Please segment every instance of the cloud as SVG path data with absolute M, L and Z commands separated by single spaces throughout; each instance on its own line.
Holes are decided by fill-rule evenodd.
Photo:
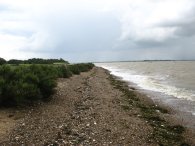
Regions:
M 143 0 L 142 1 L 138 0 L 138 2 L 132 3 L 131 4 L 131 1 L 129 6 L 125 12 L 121 17 L 122 29 L 122 33 L 121 38 L 122 40 L 126 39 L 141 40 L 147 40 L 162 41 L 167 39 L 173 37 L 174 33 L 177 29 L 177 24 L 176 26 L 170 25 L 170 27 L 161 25 L 158 24 L 169 22 L 172 21 L 172 22 L 179 21 L 184 17 L 188 16 L 189 11 L 191 15 L 191 11 L 193 7 L 194 9 L 194 2 L 192 6 L 192 1 L 190 0 L 182 0 L 184 1 L 178 0 L 180 1 L 172 0 L 168 1 L 168 0 L 163 1 Z
M 191 36 L 195 35 L 195 17 L 190 17 L 190 18 L 190 19 L 183 18 L 182 20 L 182 18 L 178 21 L 172 22 L 172 21 L 164 23 L 163 25 L 162 23 L 162 26 L 167 27 L 175 27 L 176 29 L 174 33 L 176 33 L 173 35 L 180 37 L 193 37 Z M 187 16 L 188 18 L 189 18 L 189 16 Z
M 9 8 L 7 5 L 4 5 L 0 4 L 0 12 L 6 11 L 10 9 Z
M 7 0 L 3 2 L 0 1 L 0 50 L 1 57 L 8 59 L 13 58 L 36 57 L 53 58 L 57 58 L 61 57 L 69 60 L 73 62 L 78 61 L 92 61 L 115 60 L 160 59 L 190 59 L 195 58 L 194 54 L 195 30 L 195 24 L 194 10 L 195 2 L 191 0 L 126 0 L 122 1 L 118 0 L 100 0 L 96 1 L 86 0 L 77 0 L 73 1 L 67 0 L 40 0 L 17 0 L 17 2 L 13 0 Z M 14 52 L 15 56 L 11 54 L 9 52 Z

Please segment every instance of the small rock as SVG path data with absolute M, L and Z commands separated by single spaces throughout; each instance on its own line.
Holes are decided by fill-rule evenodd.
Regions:
M 18 141 L 20 137 L 16 136 L 18 137 L 15 137 L 15 140 Z
M 156 112 L 160 113 L 159 109 L 158 111 L 157 109 Z
M 82 88 L 78 86 L 77 89 L 78 89 Z
M 111 129 L 106 129 L 106 132 L 111 132 Z
M 62 139 L 61 133 L 59 131 L 57 135 L 57 140 L 60 139 Z
M 14 116 L 14 114 L 9 114 L 8 117 L 10 118 Z

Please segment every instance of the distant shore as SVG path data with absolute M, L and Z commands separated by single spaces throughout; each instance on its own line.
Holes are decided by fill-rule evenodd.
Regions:
M 94 67 L 91 71 L 74 76 L 68 79 L 58 79 L 58 85 L 56 88 L 56 94 L 54 95 L 52 100 L 45 103 L 40 103 L 25 110 L 23 109 L 18 109 L 17 112 L 13 109 L 8 110 L 0 109 L 0 115 L 2 115 L 6 118 L 6 126 L 3 124 L 5 120 L 0 119 L 0 145 L 19 145 L 23 144 L 28 145 L 32 144 L 39 145 L 111 145 L 123 145 L 156 146 L 161 144 L 166 145 L 191 145 L 195 144 L 192 133 L 182 126 L 178 120 L 169 120 L 173 117 L 170 110 L 153 103 L 153 101 L 146 96 L 140 93 L 134 88 L 128 87 L 126 83 L 121 81 L 110 75 L 108 71 L 98 67 Z
M 152 62 L 165 61 L 165 62 L 170 61 L 195 61 L 195 60 L 126 60 L 122 61 L 107 61 L 93 62 L 96 63 L 110 63 L 123 62 Z

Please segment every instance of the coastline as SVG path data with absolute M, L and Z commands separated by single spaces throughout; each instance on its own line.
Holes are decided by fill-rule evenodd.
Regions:
M 109 71 L 95 66 L 91 71 L 74 76 L 69 79 L 59 79 L 58 82 L 57 92 L 54 96 L 52 100 L 47 103 L 43 103 L 31 108 L 20 120 L 15 123 L 16 125 L 13 129 L 9 131 L 9 139 L 1 143 L 0 144 L 24 144 L 47 145 L 51 144 L 66 145 L 118 145 L 116 144 L 126 145 L 130 144 L 132 145 L 155 146 L 163 143 L 165 145 L 179 145 L 188 143 L 192 145 L 195 144 L 192 135 L 181 126 L 178 125 L 181 121 L 170 119 L 173 118 L 171 110 L 159 104 L 156 106 L 152 99 L 141 93 L 134 88 L 129 87 L 127 83 L 119 80 L 115 77 L 110 75 Z M 165 137 L 171 135 L 174 137 Z M 169 127 L 172 131 L 166 128 Z M 163 126 L 160 129 L 159 126 Z
M 136 97 L 142 102 L 137 104 L 143 104 L 143 107 L 138 105 L 134 106 L 146 110 L 147 110 L 146 107 L 150 109 L 149 110 L 155 106 L 156 109 L 152 115 L 146 115 L 145 119 L 148 120 L 149 117 L 150 119 L 150 116 L 154 116 L 158 113 L 157 118 L 161 118 L 159 120 L 165 120 L 164 122 L 166 123 L 169 128 L 167 128 L 167 131 L 170 132 L 169 129 L 170 127 L 168 126 L 173 126 L 174 128 L 174 125 L 183 127 L 185 129 L 181 135 L 183 135 L 184 139 L 190 143 L 191 145 L 195 145 L 195 139 L 194 141 L 195 133 L 194 129 L 190 129 L 193 127 L 190 127 L 186 128 L 186 120 L 182 120 L 182 119 L 175 116 L 178 114 L 185 114 L 180 112 L 179 112 L 167 105 L 158 101 L 154 101 L 153 99 L 148 96 L 146 92 L 142 92 L 138 89 L 135 86 L 133 82 L 131 87 L 131 83 L 123 80 L 119 77 L 112 75 L 111 74 L 111 78 L 112 82 L 116 82 L 113 85 L 116 83 L 116 87 L 118 83 L 119 84 L 117 88 L 121 89 L 124 93 L 124 91 L 129 93 L 126 94 L 135 94 L 135 98 Z M 155 120 L 158 124 L 158 119 L 153 119 L 153 122 L 155 122 Z M 152 122 L 151 126 L 155 129 L 157 128 L 155 127 Z M 126 91 L 124 90 L 125 88 L 130 91 Z M 156 126 L 159 127 L 163 122 L 160 124 Z M 111 72 L 107 70 L 109 74 Z M 145 111 L 143 111 L 143 114 L 145 114 Z M 183 118 L 186 115 L 182 115 Z M 168 144 L 167 142 L 167 145 L 171 145 L 169 144 L 171 143 Z M 172 145 L 176 145 L 174 144 L 170 144 Z M 131 103 L 130 106 L 132 106 Z M 147 111 L 146 114 L 148 114 Z M 122 89 L 121 87 L 122 85 Z

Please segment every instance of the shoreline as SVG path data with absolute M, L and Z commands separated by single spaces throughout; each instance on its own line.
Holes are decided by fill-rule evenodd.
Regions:
M 159 101 L 155 101 L 150 97 L 148 95 L 144 90 L 144 92 L 139 89 L 135 87 L 134 83 L 132 83 L 128 81 L 123 80 L 119 77 L 111 74 L 111 73 L 109 70 L 105 69 L 110 75 L 111 77 L 111 81 L 117 82 L 115 83 L 120 85 L 116 88 L 119 88 L 120 89 L 122 85 L 123 86 L 122 89 L 123 92 L 124 88 L 128 89 L 131 95 L 132 94 L 136 94 L 136 97 L 138 97 L 144 105 L 149 106 L 149 108 L 153 108 L 155 106 L 157 107 L 157 111 L 159 111 L 153 114 L 159 114 L 157 117 L 163 120 L 165 120 L 165 123 L 170 126 L 174 126 L 174 125 L 183 127 L 184 129 L 183 134 L 181 133 L 185 138 L 183 139 L 185 139 L 191 143 L 191 145 L 195 145 L 195 139 L 194 141 L 195 133 L 194 129 L 190 129 L 193 127 L 187 128 L 186 127 L 185 122 L 181 119 L 175 116 L 177 114 L 182 114 L 182 113 L 177 111 L 164 103 L 160 103 Z M 145 118 L 148 120 L 148 117 Z M 158 118 L 156 121 L 157 122 L 158 122 Z M 160 124 L 157 126 L 161 126 Z M 169 131 L 169 129 L 166 130 Z M 140 108 L 139 105 L 138 107 Z M 144 109 L 145 111 L 145 106 Z M 155 119 L 153 120 L 155 121 Z M 153 127 L 153 124 L 152 125 Z
M 135 83 L 128 81 L 123 80 L 121 77 L 111 74 L 111 71 L 108 70 L 102 67 L 99 67 L 107 71 L 110 76 L 114 78 L 114 80 L 118 81 L 131 91 L 135 92 L 140 99 L 144 101 L 143 102 L 149 105 L 155 105 L 162 109 L 167 110 L 167 113 L 163 113 L 159 116 L 165 119 L 170 125 L 180 125 L 184 127 L 185 129 L 184 136 L 187 141 L 190 141 L 193 146 L 195 145 L 195 138 L 194 140 L 195 134 L 195 126 L 193 122 L 191 124 L 191 121 L 195 120 L 195 117 L 190 113 L 182 111 L 177 110 L 179 109 L 174 109 L 174 107 L 165 103 L 162 102 L 162 99 L 156 98 L 158 99 L 153 99 L 151 96 L 158 96 L 160 93 L 152 91 L 148 91 L 144 89 L 140 89 Z M 155 95 L 154 94 L 155 92 Z
M 163 95 L 158 95 L 161 94 L 161 93 L 153 91 L 149 91 L 149 90 L 139 88 L 135 83 L 128 81 L 123 80 L 122 78 L 111 74 L 117 80 L 119 80 L 123 82 L 131 89 L 133 88 L 137 93 L 141 94 L 141 97 L 145 97 L 143 98 L 151 101 L 149 102 L 157 105 L 168 110 L 170 114 L 169 116 L 170 117 L 166 119 L 169 121 L 175 121 L 175 123 L 177 123 L 185 127 L 189 130 L 191 134 L 192 132 L 195 138 L 195 117 L 191 112 L 183 111 L 179 110 L 179 107 L 176 107 L 176 105 L 178 102 L 173 105 L 170 103 L 163 102 L 163 98 L 160 97 L 160 98 L 157 96 L 161 96 Z M 169 97 L 169 99 L 171 99 L 175 100 L 176 97 Z M 110 71 L 106 69 L 109 73 L 111 73 Z M 180 104 L 184 102 L 179 102 Z M 166 96 L 167 95 L 165 95 L 162 96 Z
M 36 106 L 29 109 L 26 114 L 14 122 L 16 126 L 5 135 L 9 138 L 0 144 L 9 144 L 16 145 L 23 144 L 48 145 L 50 144 L 63 145 L 127 145 L 156 146 L 163 142 L 164 145 L 173 144 L 185 144 L 190 143 L 191 145 L 195 144 L 190 134 L 185 132 L 183 135 L 184 127 L 177 125 L 177 120 L 170 125 L 166 121 L 166 119 L 170 118 L 171 114 L 168 109 L 160 106 L 154 106 L 154 102 L 145 95 L 133 88 L 130 91 L 127 83 L 118 80 L 109 74 L 109 71 L 95 66 L 91 71 L 74 76 L 68 79 L 58 79 L 58 86 L 52 100 L 46 103 L 41 103 Z M 171 139 L 165 136 L 170 136 L 171 133 Z M 171 129 L 167 129 L 168 126 Z

